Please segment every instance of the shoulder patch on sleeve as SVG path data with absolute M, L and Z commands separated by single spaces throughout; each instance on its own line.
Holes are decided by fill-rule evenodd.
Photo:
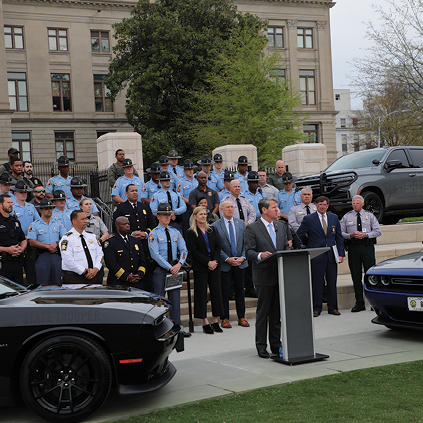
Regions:
M 109 246 L 109 242 L 107 241 L 106 240 L 103 244 L 103 248 L 107 248 Z
M 66 232 L 65 236 L 69 236 L 73 233 L 71 231 L 67 233 Z
M 63 240 L 61 244 L 61 249 L 62 251 L 66 251 L 68 243 L 68 240 Z

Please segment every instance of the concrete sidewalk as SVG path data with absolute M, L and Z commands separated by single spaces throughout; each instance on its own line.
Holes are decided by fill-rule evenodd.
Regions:
M 316 346 L 316 352 L 329 355 L 328 360 L 292 366 L 277 363 L 270 359 L 259 358 L 256 352 L 254 341 L 255 335 L 254 320 L 250 320 L 251 328 L 243 328 L 232 322 L 233 328 L 213 335 L 202 334 L 202 328 L 197 326 L 191 338 L 186 339 L 184 352 L 171 354 L 170 359 L 177 369 L 174 379 L 162 389 L 151 394 L 120 397 L 112 390 L 106 404 L 96 412 L 87 422 L 108 422 L 165 408 L 256 389 L 352 370 L 423 359 L 423 344 L 420 331 L 393 331 L 370 322 L 376 314 L 369 310 L 358 313 L 352 313 L 348 310 L 343 310 L 341 316 L 333 316 L 325 313 L 314 319 Z M 44 422 L 29 410 L 22 408 L 2 408 L 2 423 L 30 421 L 34 423 Z

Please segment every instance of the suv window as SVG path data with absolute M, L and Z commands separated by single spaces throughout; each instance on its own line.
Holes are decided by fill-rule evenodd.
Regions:
M 416 167 L 423 168 L 423 149 L 419 149 L 415 148 L 414 149 L 410 149 L 410 153 L 412 158 L 412 160 L 414 167 Z
M 330 171 L 336 171 L 350 169 L 354 169 L 368 167 L 373 167 L 377 166 L 372 163 L 373 159 L 381 160 L 386 151 L 387 150 L 376 150 L 362 151 L 343 156 L 338 159 L 329 166 L 324 170 L 325 172 Z
M 400 168 L 408 168 L 410 167 L 409 162 L 403 149 L 399 149 L 395 150 L 388 156 L 387 161 L 388 162 L 392 160 L 397 160 L 401 161 L 402 165 Z

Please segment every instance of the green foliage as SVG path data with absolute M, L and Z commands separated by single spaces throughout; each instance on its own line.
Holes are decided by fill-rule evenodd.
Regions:
M 109 66 L 109 74 L 105 81 L 114 100 L 126 87 L 126 95 L 129 101 L 126 107 L 126 112 L 129 123 L 143 136 L 143 149 L 147 165 L 172 148 L 176 148 L 182 156 L 201 156 L 204 152 L 187 133 L 187 118 L 195 108 L 195 102 L 192 97 L 191 90 L 206 89 L 208 73 L 214 66 L 215 59 L 225 46 L 234 29 L 249 31 L 256 33 L 263 28 L 263 22 L 258 18 L 251 15 L 238 13 L 231 1 L 221 0 L 158 0 L 154 2 L 147 0 L 140 0 L 132 12 L 132 16 L 114 25 L 117 44 L 113 49 L 114 57 Z
M 267 41 L 266 37 L 258 34 L 239 31 L 233 33 L 226 49 L 219 54 L 217 62 L 208 79 L 209 88 L 193 91 L 198 107 L 191 119 L 196 123 L 189 129 L 192 136 L 196 138 L 199 144 L 208 145 L 212 148 L 227 144 L 252 144 L 257 146 L 259 166 L 274 165 L 275 157 L 280 156 L 282 148 L 304 138 L 303 133 L 298 129 L 307 116 L 292 113 L 293 108 L 300 105 L 300 94 L 294 91 L 287 80 L 283 78 L 272 77 L 272 73 L 279 67 L 280 55 L 276 52 L 267 56 L 265 48 Z

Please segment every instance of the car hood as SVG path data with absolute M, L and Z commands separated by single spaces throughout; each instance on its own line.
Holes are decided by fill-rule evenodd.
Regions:
M 411 253 L 401 256 L 389 259 L 379 263 L 371 267 L 367 272 L 367 274 L 384 275 L 401 276 L 410 276 L 423 277 L 423 250 L 419 250 L 421 251 Z

